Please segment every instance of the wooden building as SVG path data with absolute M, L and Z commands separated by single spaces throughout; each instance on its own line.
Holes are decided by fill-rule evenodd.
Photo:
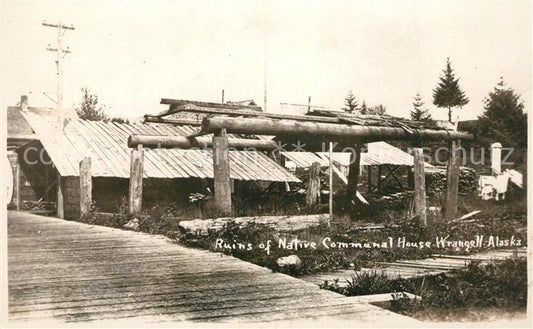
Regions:
M 190 125 L 172 126 L 153 123 L 130 123 L 100 122 L 75 119 L 68 120 L 63 131 L 57 131 L 44 116 L 25 110 L 22 114 L 36 135 L 37 139 L 18 148 L 17 154 L 31 153 L 28 148 L 50 160 L 50 165 L 53 171 L 48 173 L 34 164 L 32 169 L 39 172 L 44 185 L 48 185 L 56 196 L 59 217 L 74 219 L 81 216 L 80 195 L 80 162 L 85 158 L 90 158 L 91 165 L 90 174 L 92 178 L 92 200 L 99 211 L 114 211 L 128 199 L 130 180 L 130 150 L 127 145 L 129 136 L 137 134 L 163 136 L 163 135 L 184 136 L 192 134 L 197 130 Z M 189 194 L 194 192 L 205 193 L 206 187 L 213 191 L 213 155 L 211 149 L 198 148 L 194 149 L 145 149 L 143 171 L 143 206 L 149 206 L 161 201 L 187 202 Z M 232 181 L 237 185 L 241 181 L 285 182 L 296 182 L 300 180 L 262 152 L 244 151 L 235 150 L 229 152 L 229 160 L 231 164 L 230 175 Z

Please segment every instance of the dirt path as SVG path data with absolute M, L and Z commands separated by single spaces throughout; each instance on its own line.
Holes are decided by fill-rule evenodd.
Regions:
M 164 237 L 103 227 L 12 211 L 8 212 L 9 310 L 10 323 L 21 321 L 61 321 L 111 321 L 129 319 L 140 321 L 242 321 L 309 320 L 320 319 L 381 322 L 388 323 L 414 320 L 366 303 L 362 303 L 335 293 L 319 289 L 317 285 L 287 276 L 222 254 L 182 247 Z

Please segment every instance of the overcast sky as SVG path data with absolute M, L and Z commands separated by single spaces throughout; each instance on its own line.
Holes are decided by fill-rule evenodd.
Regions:
M 64 44 L 73 51 L 65 57 L 64 104 L 70 106 L 81 101 L 80 88 L 85 86 L 96 93 L 114 116 L 133 117 L 162 111 L 166 107 L 159 105 L 160 97 L 219 102 L 224 88 L 227 100 L 253 99 L 263 106 L 265 57 L 267 62 L 268 111 L 280 112 L 280 102 L 305 103 L 310 95 L 313 104 L 339 109 L 348 90 L 352 90 L 358 100 L 371 105 L 384 104 L 391 115 L 408 117 L 414 95 L 419 91 L 434 118 L 446 119 L 446 111 L 432 106 L 432 94 L 448 56 L 470 103 L 461 110 L 461 119 L 475 119 L 482 111 L 482 101 L 502 76 L 523 98 L 527 112 L 531 106 L 531 2 L 384 2 L 326 1 L 320 2 L 200 1 L 8 1 L 2 0 L 2 106 L 17 104 L 21 94 L 30 95 L 30 106 L 55 106 L 41 93 L 46 92 L 55 98 L 56 81 L 55 54 L 44 49 L 49 45 L 55 48 L 56 30 L 41 25 L 43 20 L 54 23 L 74 24 L 75 30 L 64 34 Z

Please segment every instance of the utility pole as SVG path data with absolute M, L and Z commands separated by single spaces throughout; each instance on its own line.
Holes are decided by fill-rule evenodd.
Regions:
M 60 22 L 57 24 L 51 24 L 43 21 L 42 25 L 46 27 L 52 27 L 57 29 L 57 43 L 55 48 L 48 47 L 46 50 L 56 52 L 57 78 L 57 98 L 56 105 L 57 103 L 58 121 L 58 127 L 62 132 L 64 128 L 64 113 L 62 105 L 63 93 L 63 72 L 62 61 L 65 55 L 71 52 L 67 46 L 67 50 L 63 50 L 62 45 L 62 37 L 67 30 L 74 30 L 74 28 L 71 24 L 70 26 L 64 25 Z

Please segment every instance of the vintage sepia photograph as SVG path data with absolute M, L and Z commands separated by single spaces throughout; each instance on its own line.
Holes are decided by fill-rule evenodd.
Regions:
M 2 328 L 199 327 L 403 327 L 532 328 L 530 285 L 531 277 L 527 202 L 528 112 L 532 105 L 532 1 L 453 1 L 153 0 L 1 0 L 1 136 L 2 188 L 0 220 L 0 319 Z

